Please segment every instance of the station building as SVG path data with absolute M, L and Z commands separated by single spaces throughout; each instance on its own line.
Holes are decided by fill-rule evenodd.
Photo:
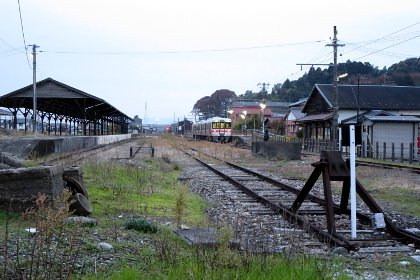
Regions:
M 101 135 L 124 134 L 128 133 L 129 124 L 132 119 L 104 100 L 80 90 L 50 78 L 48 78 L 36 83 L 36 115 L 34 112 L 34 92 L 32 84 L 4 95 L 0 97 L 0 128 L 30 131 L 36 131 L 43 134 L 64 135 Z M 36 120 L 34 128 L 34 114 Z

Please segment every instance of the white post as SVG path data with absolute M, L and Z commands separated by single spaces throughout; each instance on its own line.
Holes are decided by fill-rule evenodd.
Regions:
M 350 125 L 350 188 L 351 210 L 351 235 L 352 239 L 356 239 L 356 175 L 355 156 L 356 158 L 355 151 L 355 129 L 354 125 Z

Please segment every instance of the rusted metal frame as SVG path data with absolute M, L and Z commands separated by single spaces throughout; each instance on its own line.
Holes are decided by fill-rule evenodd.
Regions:
M 284 184 L 271 178 L 248 169 L 226 161 L 223 161 L 227 164 L 233 167 L 255 176 L 263 180 L 287 191 L 289 191 L 298 195 L 303 191 L 298 189 Z M 318 203 L 323 206 L 326 204 L 325 200 L 319 197 L 315 196 L 311 194 L 307 194 L 305 198 L 308 198 L 312 202 Z M 333 204 L 334 210 L 337 213 L 342 214 L 346 214 L 350 215 L 350 210 L 346 209 L 345 211 L 341 211 L 340 206 L 336 204 Z M 361 213 L 357 213 L 357 217 L 365 221 L 370 221 L 370 216 Z M 315 162 L 317 163 L 311 164 L 316 167 L 321 163 L 319 162 Z M 209 155 L 214 158 L 220 160 L 216 157 Z M 298 211 L 299 208 L 295 209 Z M 319 177 L 320 173 L 318 176 Z
M 331 182 L 329 170 L 328 166 L 324 166 L 322 174 L 323 174 L 323 183 L 325 200 L 325 204 L 327 223 L 327 229 L 329 233 L 334 234 L 336 233 L 336 231 L 334 213 L 332 194 L 331 187 Z
M 297 196 L 295 200 L 290 209 L 293 213 L 296 213 L 307 196 L 321 174 L 322 170 L 322 166 L 317 166 L 313 171 L 302 189 Z
M 223 161 L 227 164 L 231 166 L 247 173 L 253 175 L 266 181 L 283 189 L 291 192 L 297 194 L 297 197 L 290 210 L 292 213 L 296 213 L 306 198 L 308 198 L 310 201 L 318 203 L 326 208 L 328 207 L 330 210 L 325 213 L 327 220 L 327 225 L 328 229 L 333 228 L 335 234 L 335 226 L 334 211 L 341 214 L 350 214 L 350 210 L 346 209 L 343 212 L 340 206 L 333 203 L 332 199 L 331 188 L 331 183 L 329 188 L 330 198 L 331 203 L 327 203 L 324 199 L 314 196 L 309 193 L 312 188 L 321 174 L 323 169 L 328 171 L 331 167 L 326 161 L 320 161 L 312 164 L 315 168 L 302 189 L 301 191 L 297 189 L 286 185 L 280 182 L 268 177 L 232 163 L 225 161 Z M 358 217 L 366 221 L 370 220 L 369 216 L 360 213 L 356 213 Z M 208 155 L 211 157 L 220 160 L 216 156 Z M 305 215 L 305 212 L 301 213 L 298 215 Z M 324 189 L 324 193 L 327 193 Z M 195 150 L 200 153 L 199 151 Z
M 291 187 L 273 179 L 266 176 L 245 168 L 226 161 L 224 162 L 231 166 L 241 170 L 247 173 L 255 176 L 283 189 L 287 191 L 289 191 L 298 195 L 301 193 L 303 189 L 302 190 L 296 189 L 298 188 Z M 307 198 L 312 202 L 318 203 L 323 206 L 325 205 L 325 200 L 321 198 L 308 193 L 305 198 Z M 336 212 L 341 214 L 342 212 L 340 210 L 340 206 L 336 204 L 333 204 L 334 210 Z M 365 220 L 370 220 L 370 217 L 360 213 L 356 214 L 361 218 Z M 343 214 L 348 214 L 351 212 L 347 209 Z M 319 165 L 319 162 L 318 162 L 311 165 L 315 166 L 315 167 Z M 316 183 L 316 179 L 319 177 L 320 173 L 315 180 Z M 307 180 L 309 181 L 311 177 Z M 299 208 L 295 209 L 298 210 Z
M 340 209 L 339 207 L 340 213 L 346 213 L 348 209 L 348 204 L 350 192 L 350 181 L 349 179 L 345 179 L 343 182 L 342 194 L 341 196 Z
M 231 166 L 253 175 L 286 190 L 290 191 L 294 193 L 300 193 L 301 191 L 292 187 L 286 185 L 280 182 L 260 174 L 248 169 L 238 166 L 235 164 L 225 161 L 225 163 Z M 337 213 L 344 214 L 350 214 L 350 210 L 348 208 L 347 210 L 350 185 L 349 179 L 343 179 L 343 192 L 340 206 L 333 204 L 333 208 Z M 385 215 L 385 221 L 387 225 L 391 228 L 394 235 L 399 236 L 396 238 L 404 238 L 414 243 L 416 247 L 420 247 L 420 238 L 413 234 L 404 230 L 398 228 L 393 225 Z M 361 184 L 357 181 L 356 187 L 357 192 L 362 199 L 372 211 L 383 212 L 379 206 L 374 201 L 370 196 L 363 188 Z M 322 205 L 326 204 L 325 200 L 315 196 L 307 194 L 307 198 L 314 202 L 320 203 Z M 366 221 L 370 220 L 369 216 L 361 213 L 357 213 L 357 217 Z M 357 190 L 362 187 L 364 194 L 365 192 L 366 198 Z M 311 165 L 316 167 L 323 162 L 318 162 Z M 346 239 L 345 238 L 345 242 L 354 243 Z M 216 159 L 219 159 L 211 155 L 208 155 Z M 369 200 L 374 203 L 373 204 L 369 203 Z M 347 200 L 345 197 L 347 192 Z M 347 203 L 343 203 L 344 200 Z M 317 178 L 320 176 L 318 174 Z M 311 177 L 307 180 L 309 181 Z
M 268 207 L 274 212 L 282 215 L 286 217 L 292 223 L 296 222 L 301 225 L 310 229 L 311 231 L 316 233 L 324 242 L 343 247 L 350 249 L 354 249 L 354 245 L 350 244 L 345 238 L 343 241 L 342 237 L 324 231 L 318 227 L 315 226 L 308 223 L 309 222 L 298 215 L 292 212 L 280 203 L 276 204 L 268 200 L 254 192 L 239 182 L 218 170 L 203 161 L 184 151 L 188 155 L 192 157 L 196 160 L 201 163 L 214 172 L 227 180 L 239 189 L 248 195 L 252 196 L 258 201 Z
M 138 152 L 142 147 L 142 145 L 138 146 L 140 147 L 130 147 L 130 158 L 133 158 Z M 135 150 L 134 152 L 132 151 Z

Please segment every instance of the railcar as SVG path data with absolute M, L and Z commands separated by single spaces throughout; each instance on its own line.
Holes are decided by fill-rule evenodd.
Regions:
M 193 124 L 193 135 L 194 139 L 203 140 L 209 140 L 209 141 L 225 143 L 231 141 L 231 119 L 218 117 L 214 117 L 206 120 L 203 120 Z

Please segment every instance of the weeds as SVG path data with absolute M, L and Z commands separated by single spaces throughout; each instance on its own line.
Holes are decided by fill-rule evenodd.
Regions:
M 145 233 L 156 233 L 158 229 L 156 225 L 144 219 L 131 219 L 125 224 L 125 228 L 129 230 L 133 229 L 134 230 Z
M 172 265 L 176 263 L 179 259 L 180 245 L 179 241 L 170 231 L 162 230 L 157 237 L 153 239 L 153 245 L 157 256 L 159 260 Z
M 180 227 L 182 223 L 182 219 L 183 220 L 186 213 L 186 194 L 187 190 L 183 187 L 179 188 L 177 197 L 176 199 L 174 213 L 175 211 L 175 218 L 177 227 Z
M 5 228 L 4 241 L 3 256 L 5 260 L 2 274 L 5 279 L 67 279 L 73 272 L 83 239 L 82 238 L 81 228 L 77 225 L 72 227 L 66 227 L 66 220 L 71 202 L 69 202 L 70 194 L 66 192 L 63 196 L 53 198 L 51 202 L 45 195 L 39 194 L 36 200 L 36 207 L 30 208 L 23 213 L 22 218 L 22 223 L 18 226 L 17 231 L 12 232 L 11 227 L 7 224 Z M 30 233 L 27 229 L 31 229 Z

